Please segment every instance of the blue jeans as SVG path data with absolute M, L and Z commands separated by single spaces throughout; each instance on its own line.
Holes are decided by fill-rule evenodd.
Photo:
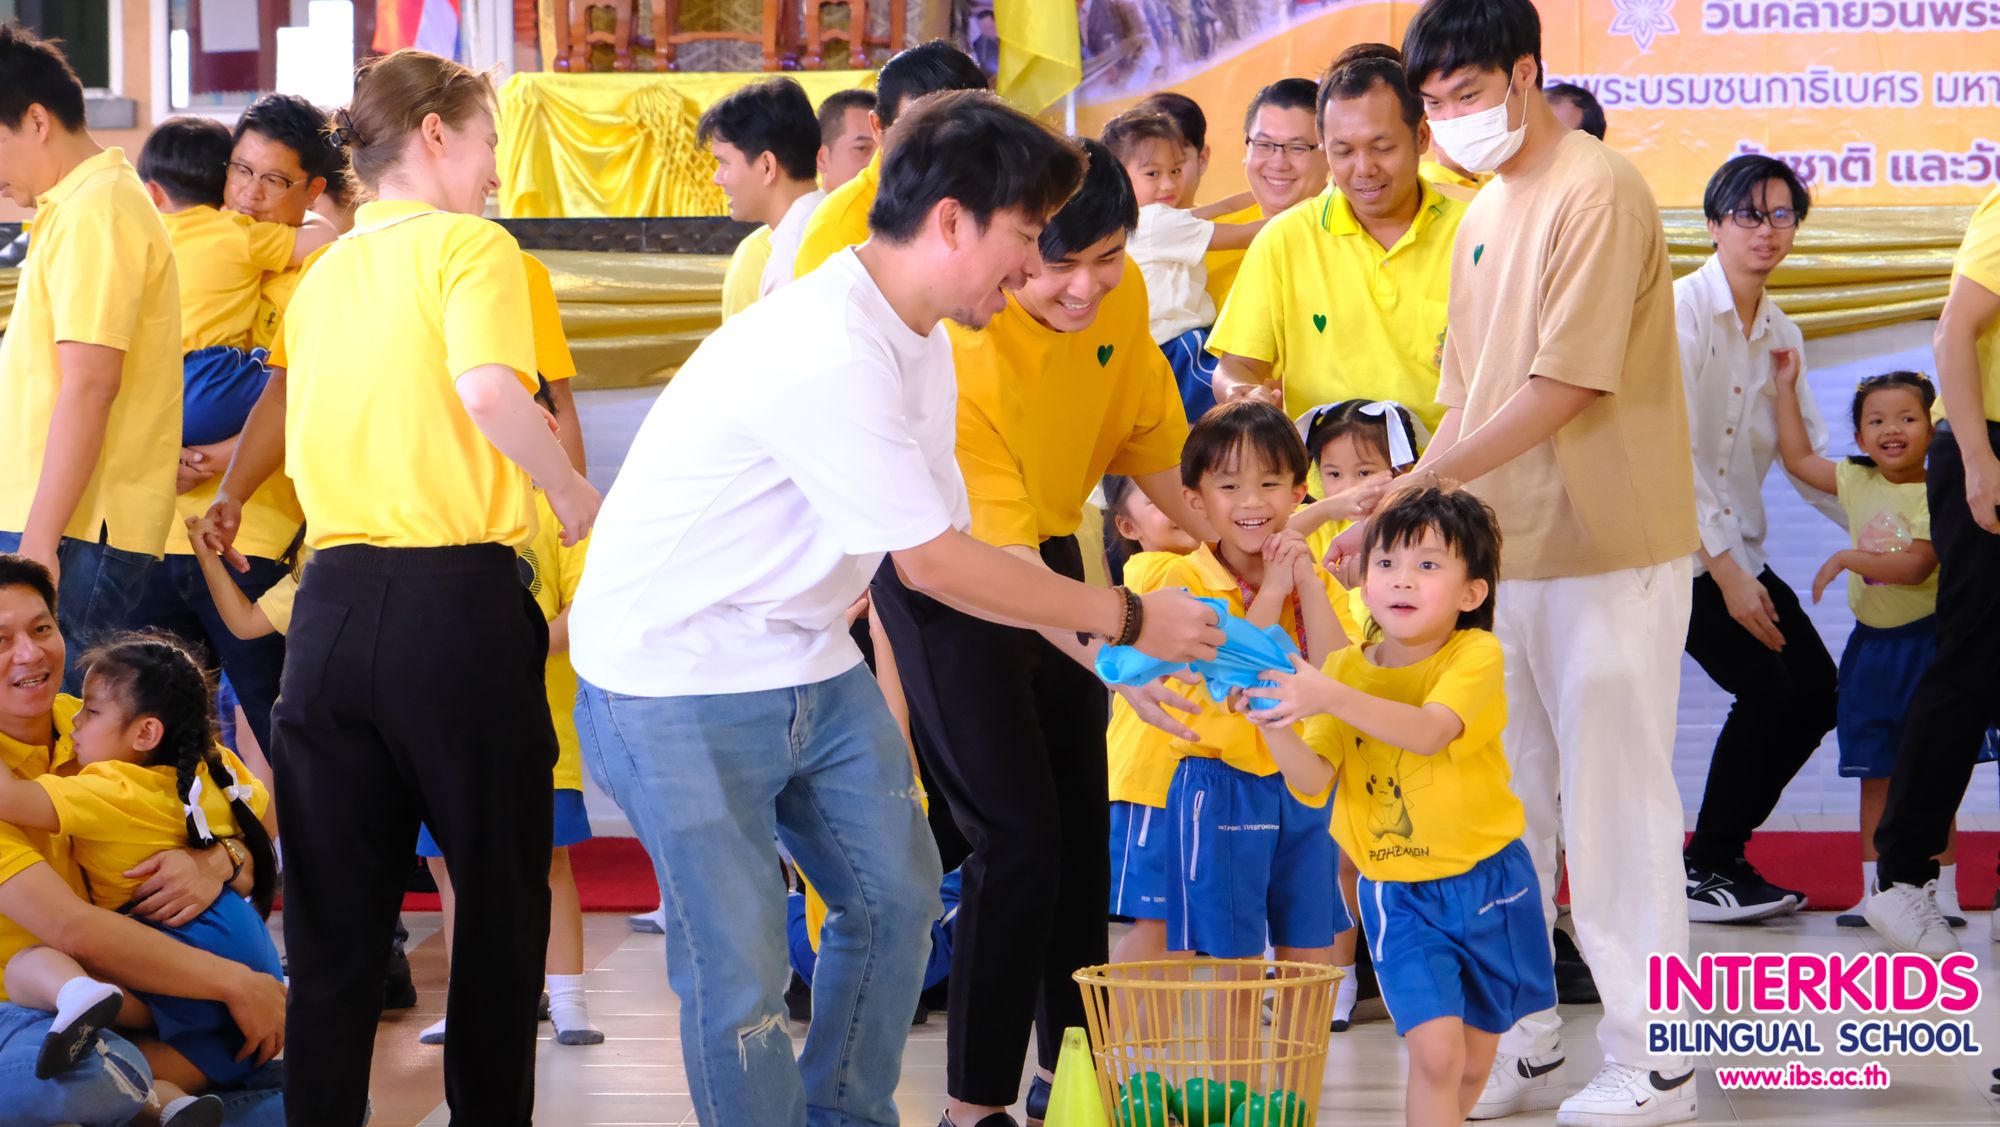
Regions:
M 144 590 L 146 575 L 156 561 L 154 557 L 64 536 L 58 544 L 59 586 L 57 618 L 67 651 L 61 691 L 73 695 L 81 695 L 81 675 L 78 663 L 87 649 L 101 640 L 105 634 L 130 627 L 132 614 Z M 18 552 L 23 533 L 17 532 L 0 532 L 0 552 Z
M 576 717 L 584 756 L 596 780 L 619 803 L 657 866 L 666 911 L 668 981 L 680 999 L 684 1061 L 698 1118 L 711 1127 L 883 1124 L 900 1122 L 893 1096 L 939 907 L 940 868 L 903 741 L 872 678 L 861 665 L 826 682 L 768 692 L 638 699 L 583 683 Z M 788 975 L 785 887 L 778 871 L 780 838 L 830 907 L 813 984 L 814 1019 L 795 1065 L 783 997 Z
M 0 1106 L 5 1106 L 4 1122 L 27 1124 L 76 1124 L 80 1127 L 122 1127 L 139 1112 L 154 1081 L 150 1069 L 138 1047 L 109 1031 L 101 1035 L 99 1049 L 71 1071 L 49 1081 L 35 1079 L 35 1063 L 52 1023 L 53 1014 L 0 1002 Z M 246 1077 L 238 1086 L 213 1092 L 225 1107 L 224 1127 L 283 1127 L 282 1062 L 272 1062 Z
M 134 628 L 162 629 L 208 651 L 226 674 L 259 745 L 268 758 L 272 753 L 271 712 L 277 698 L 285 652 L 285 635 L 275 633 L 251 640 L 239 639 L 225 626 L 194 556 L 171 555 L 152 568 L 143 586 L 143 597 L 130 609 L 129 624 Z M 289 573 L 288 567 L 274 560 L 250 556 L 248 572 L 228 571 L 240 590 L 253 602 Z

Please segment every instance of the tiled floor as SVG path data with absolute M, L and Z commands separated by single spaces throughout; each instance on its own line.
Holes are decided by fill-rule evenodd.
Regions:
M 544 1036 L 537 1063 L 537 1123 L 548 1127 L 627 1126 L 695 1123 L 680 1055 L 675 999 L 665 985 L 661 937 L 630 935 L 621 917 L 593 916 L 586 923 L 591 1011 L 608 1041 L 595 1047 L 563 1047 Z M 1994 1050 L 1981 1059 L 1901 1057 L 1883 1058 L 1894 1079 L 1887 1091 L 1846 1093 L 1722 1092 L 1709 1067 L 1699 1075 L 1701 1122 L 1830 1127 L 1863 1124 L 1933 1125 L 2000 1122 L 2000 1103 L 1988 1094 L 1991 1067 L 2000 1063 L 2000 1002 L 1988 1001 L 1972 1015 L 1980 1043 Z M 373 1095 L 381 1127 L 446 1125 L 439 1070 L 443 1050 L 417 1044 L 417 1032 L 436 1018 L 442 1004 L 443 965 L 434 917 L 412 917 L 421 1005 L 385 1021 L 378 1037 Z M 1377 1020 L 1335 1036 L 1329 1054 L 1320 1122 L 1337 1127 L 1392 1127 L 1401 1123 L 1402 1062 L 1400 1044 L 1387 1024 Z M 1697 950 L 1862 952 L 1875 949 L 1870 933 L 1837 930 L 1829 913 L 1814 913 L 1755 928 L 1695 927 Z M 917 1127 L 935 1124 L 944 1094 L 944 1023 L 941 1015 L 912 1031 L 898 1101 L 905 1122 Z M 1565 1072 L 1579 1087 L 1597 1065 L 1593 1009 L 1569 1010 L 1565 1041 L 1572 1058 Z M 1981 958 L 1979 977 L 1988 994 L 2000 989 L 2000 979 L 1986 963 L 1990 951 L 1988 920 L 1982 912 L 1962 936 L 1966 949 Z M 1504 1120 L 1519 1127 L 1543 1127 L 1554 1122 L 1552 1112 Z M 1820 1067 L 1868 1063 L 1828 1057 L 1812 1061 Z M 1833 1019 L 1820 1021 L 1821 1040 L 1831 1047 Z M 1705 1061 L 1770 1066 L 1783 1061 Z

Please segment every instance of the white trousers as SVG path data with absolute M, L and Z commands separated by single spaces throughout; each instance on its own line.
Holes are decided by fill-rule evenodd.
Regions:
M 1652 953 L 1686 953 L 1689 941 L 1683 861 L 1684 817 L 1672 769 L 1680 673 L 1691 605 L 1692 561 L 1580 577 L 1502 581 L 1497 588 L 1496 632 L 1504 650 L 1508 721 L 1503 738 L 1515 792 L 1526 808 L 1526 841 L 1541 881 L 1545 915 L 1554 927 L 1558 843 L 1566 847 L 1571 909 L 1579 946 L 1592 972 L 1606 1011 L 1597 1032 L 1607 1060 L 1675 1075 L 1685 1070 L 1686 1059 L 1647 1053 L 1647 958 Z M 1559 1048 L 1561 1020 L 1552 1008 L 1523 1018 L 1501 1039 L 1501 1051 L 1515 1056 L 1545 1056 Z

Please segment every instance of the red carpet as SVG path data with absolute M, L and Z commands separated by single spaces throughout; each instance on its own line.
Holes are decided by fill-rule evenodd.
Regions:
M 1805 891 L 1814 910 L 1844 910 L 1858 901 L 1860 894 L 1860 845 L 1857 831 L 1837 832 L 1772 832 L 1755 835 L 1747 856 L 1770 880 Z M 571 849 L 571 858 L 584 911 L 625 913 L 646 911 L 658 906 L 658 891 L 649 861 L 636 840 L 628 838 L 595 838 Z M 1959 885 L 1962 908 L 1983 910 L 1993 907 L 1996 888 L 1994 859 L 2000 847 L 2000 832 L 1966 832 L 1959 834 Z M 414 892 L 405 898 L 406 911 L 438 911 L 438 897 Z
M 571 863 L 578 887 L 582 909 L 587 912 L 635 913 L 649 911 L 659 906 L 659 893 L 649 858 L 634 838 L 599 837 L 570 848 Z M 411 893 L 405 896 L 404 911 L 439 911 L 439 897 L 435 894 Z

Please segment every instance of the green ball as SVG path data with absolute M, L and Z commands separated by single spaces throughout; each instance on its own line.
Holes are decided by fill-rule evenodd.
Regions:
M 1264 1127 L 1266 1120 L 1266 1099 L 1261 1093 L 1250 1093 L 1242 1104 L 1236 1107 L 1231 1116 L 1229 1123 L 1230 1127 Z
M 1135 1073 L 1126 1081 L 1125 1090 L 1135 1104 L 1147 1103 L 1164 1106 L 1175 1119 L 1180 1118 L 1179 1092 L 1169 1087 L 1160 1073 L 1151 1070 L 1140 1073 Z
M 1185 1127 L 1228 1127 L 1233 1109 L 1247 1098 L 1247 1086 L 1240 1080 L 1227 1083 L 1196 1077 L 1187 1081 L 1182 1090 L 1181 1099 L 1181 1118 Z
M 1302 1127 L 1306 1120 L 1305 1110 L 1302 1100 L 1294 1093 L 1285 1089 L 1279 1089 L 1266 1096 L 1266 1127 Z
M 1145 1096 L 1135 1099 L 1133 1093 L 1127 1093 L 1119 1098 L 1115 1127 L 1170 1127 L 1168 1114 L 1164 1099 Z

